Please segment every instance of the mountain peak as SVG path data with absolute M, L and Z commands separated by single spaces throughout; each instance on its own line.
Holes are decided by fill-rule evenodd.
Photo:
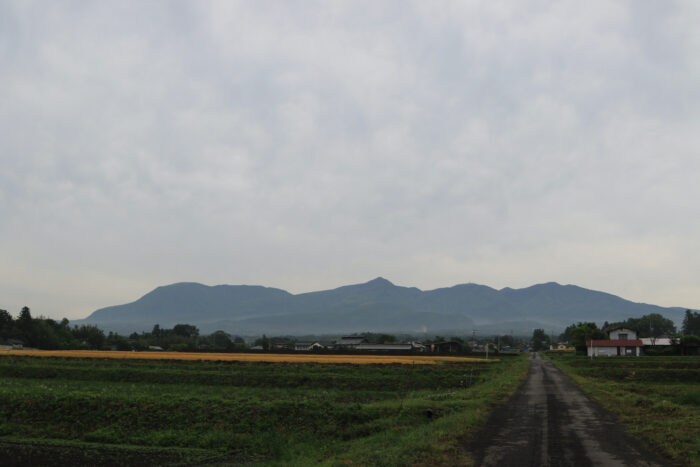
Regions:
M 390 286 L 394 286 L 394 284 L 388 280 L 380 276 L 366 283 L 368 285 L 377 285 Z

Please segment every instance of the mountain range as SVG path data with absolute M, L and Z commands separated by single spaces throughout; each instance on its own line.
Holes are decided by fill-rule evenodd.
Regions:
M 238 335 L 270 334 L 286 335 L 333 334 L 368 331 L 419 334 L 470 333 L 475 329 L 488 334 L 500 333 L 531 334 L 533 328 L 543 328 L 549 332 L 558 332 L 571 323 L 579 321 L 614 322 L 651 313 L 659 313 L 679 323 L 685 308 L 667 308 L 648 304 L 632 302 L 611 294 L 553 282 L 539 284 L 520 289 L 504 288 L 499 290 L 486 286 L 471 283 L 425 291 L 412 287 L 398 286 L 380 277 L 365 283 L 345 286 L 330 290 L 296 294 L 275 288 L 244 285 L 224 285 L 208 286 L 197 283 L 185 282 L 158 287 L 134 302 L 98 309 L 86 318 L 72 323 L 97 325 L 104 330 L 125 333 L 148 331 L 156 324 L 167 328 L 179 323 L 195 324 L 203 334 L 220 329 Z

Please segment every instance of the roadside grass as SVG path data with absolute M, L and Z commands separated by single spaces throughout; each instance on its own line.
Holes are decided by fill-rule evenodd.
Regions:
M 463 447 L 465 437 L 484 423 L 493 405 L 506 401 L 527 374 L 528 362 L 525 358 L 505 358 L 498 362 L 460 362 L 432 365 L 359 365 L 339 364 L 110 360 L 16 357 L 0 357 L 0 453 L 16 453 L 30 464 L 51 465 L 51 459 L 75 459 L 77 463 L 110 465 L 113 459 L 140 459 L 147 463 L 162 465 L 221 463 L 264 465 L 412 465 L 470 465 L 471 461 Z
M 677 465 L 700 466 L 700 359 L 693 357 L 630 357 L 590 359 L 582 356 L 553 354 L 549 352 L 548 357 L 588 395 L 618 417 L 630 433 L 637 435 Z

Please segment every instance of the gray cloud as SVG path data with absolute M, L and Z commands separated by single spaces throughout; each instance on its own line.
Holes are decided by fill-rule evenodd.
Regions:
M 700 8 L 691 2 L 265 2 L 26 2 L 0 3 L 0 240 L 0 307 L 16 312 L 24 303 L 45 316 L 78 318 L 99 307 L 132 300 L 158 285 L 181 280 L 272 285 L 299 292 L 363 281 L 381 274 L 401 284 L 429 288 L 469 281 L 515 287 L 551 280 L 613 292 L 627 298 L 661 304 L 699 307 L 700 254 L 694 236 L 700 230 L 699 145 Z

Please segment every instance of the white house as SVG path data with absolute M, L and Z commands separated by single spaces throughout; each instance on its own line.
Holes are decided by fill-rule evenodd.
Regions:
M 642 340 L 638 339 L 636 332 L 630 329 L 620 327 L 609 331 L 609 339 L 605 340 L 586 340 L 587 356 L 639 356 L 643 344 Z
M 321 344 L 318 342 L 298 342 L 294 344 L 294 350 L 297 351 L 311 351 L 315 350 L 324 349 L 325 347 Z

